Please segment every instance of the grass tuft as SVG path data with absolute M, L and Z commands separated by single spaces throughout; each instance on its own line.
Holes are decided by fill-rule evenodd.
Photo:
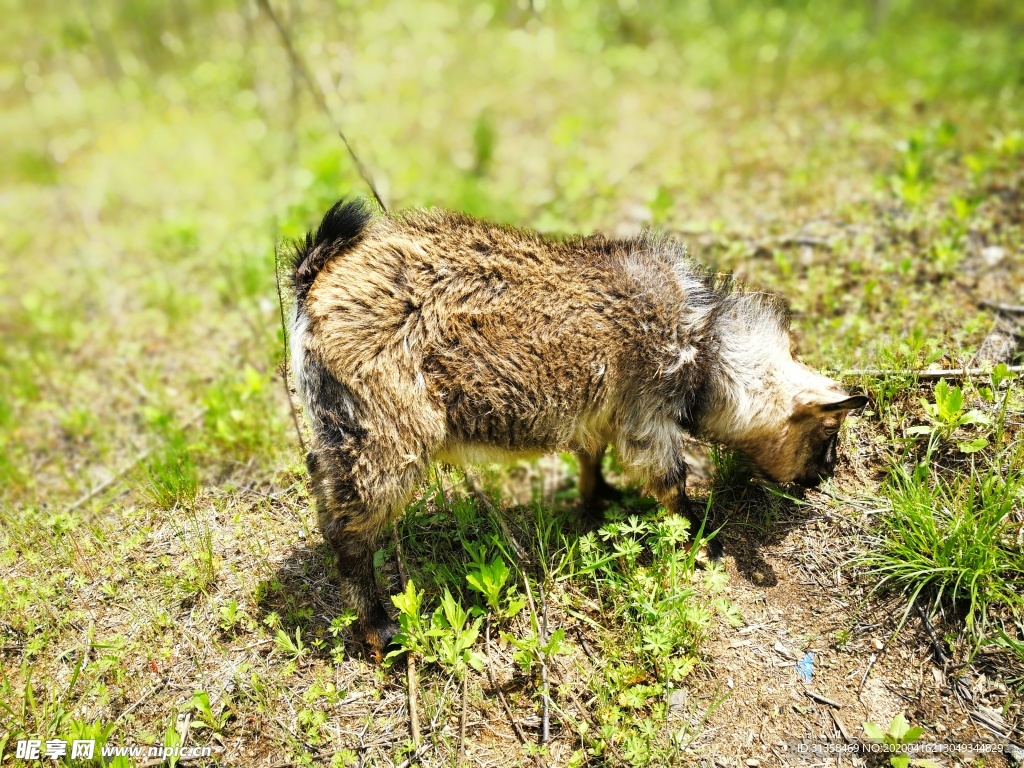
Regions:
M 910 606 L 921 596 L 931 601 L 933 609 L 947 603 L 960 609 L 967 627 L 977 640 L 982 638 L 994 608 L 1002 607 L 1019 616 L 1024 609 L 1024 554 L 1014 540 L 1014 533 L 1021 523 L 1013 518 L 1024 482 L 1020 472 L 1005 472 L 998 464 L 981 471 L 972 466 L 969 472 L 949 477 L 941 476 L 922 463 L 911 470 L 897 464 L 881 487 L 881 497 L 890 510 L 885 514 L 868 550 L 860 558 L 871 574 L 881 577 L 877 587 L 893 586 L 909 596 Z
M 156 507 L 167 510 L 177 507 L 190 508 L 196 500 L 199 489 L 199 481 L 198 472 L 190 449 L 179 437 L 171 440 L 148 461 L 144 468 L 145 479 L 140 489 L 144 497 Z

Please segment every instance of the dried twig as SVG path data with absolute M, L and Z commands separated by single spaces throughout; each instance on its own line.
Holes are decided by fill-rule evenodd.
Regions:
M 935 380 L 943 378 L 949 378 L 953 379 L 974 376 L 988 375 L 992 369 L 976 367 L 945 369 L 929 369 L 916 371 L 906 370 L 870 368 L 850 369 L 837 372 L 832 375 L 843 377 L 858 376 L 880 377 L 894 375 L 902 375 L 913 376 L 921 380 Z M 1011 373 L 1024 373 L 1024 366 L 1019 365 L 1015 366 L 1007 366 L 1007 371 Z
M 137 466 L 148 458 L 155 451 L 156 446 L 152 446 L 141 453 L 131 462 L 106 481 L 95 487 L 87 492 L 81 497 L 70 505 L 68 511 L 74 511 L 110 488 L 132 471 Z
M 464 472 L 465 482 L 470 491 L 484 507 L 492 517 L 504 536 L 511 546 L 516 556 L 522 562 L 527 564 L 530 560 L 528 554 L 513 535 L 500 511 L 479 487 L 469 469 Z
M 557 661 L 553 660 L 551 668 L 556 680 L 563 688 L 565 693 L 575 706 L 584 719 L 588 721 L 596 733 L 600 732 L 601 725 L 591 713 L 573 690 L 571 685 L 566 685 L 566 678 Z M 611 752 L 622 764 L 627 765 L 631 762 L 621 753 L 613 741 L 607 741 L 606 746 Z M 560 707 L 559 711 L 563 711 Z
M 578 639 L 586 655 L 593 661 L 597 661 L 597 658 L 591 648 L 590 648 L 585 635 L 580 625 L 576 625 L 575 629 Z
M 842 704 L 814 691 L 809 689 L 805 689 L 804 692 L 808 697 L 820 703 L 837 708 L 842 708 Z
M 833 250 L 834 245 L 832 240 L 821 237 L 816 237 L 799 233 L 791 233 L 752 241 L 748 240 L 747 244 L 755 256 L 768 255 L 773 248 L 787 248 L 797 246 L 820 249 L 829 251 Z M 689 234 L 697 234 L 696 231 Z M 683 230 L 684 235 L 687 230 Z
M 846 728 L 839 716 L 833 709 L 828 709 L 837 728 L 845 740 L 849 743 L 853 743 L 854 740 Z
M 282 379 L 293 423 L 302 453 L 305 457 L 308 450 L 302 431 L 292 396 L 289 380 L 290 372 L 289 349 L 289 336 L 285 316 L 284 304 L 280 276 L 280 262 L 275 252 L 275 275 L 277 294 L 279 301 L 280 319 L 282 331 L 283 347 L 283 362 Z
M 540 737 L 540 743 L 545 744 L 549 740 L 550 732 L 549 693 L 549 686 L 547 664 L 542 654 L 541 664 L 542 686 L 542 717 Z M 542 607 L 540 641 L 542 645 L 547 645 L 547 607 L 545 593 L 542 584 L 539 588 Z
M 539 613 L 532 594 L 528 576 L 521 571 L 528 603 L 540 644 L 542 646 L 547 644 L 546 609 L 546 602 L 544 598 L 543 586 L 541 584 L 541 600 L 545 607 L 544 614 Z M 542 723 L 539 738 L 540 745 L 546 743 L 549 734 L 548 670 L 545 653 L 540 653 L 542 689 Z
M 988 300 L 979 300 L 979 306 L 985 308 L 1009 314 L 1024 314 L 1024 305 L 1010 305 L 987 301 Z
M 458 760 L 460 764 L 464 762 L 465 758 L 465 741 L 467 720 L 468 708 L 468 670 L 462 675 L 462 694 L 459 737 L 459 743 Z
M 867 678 L 871 670 L 877 659 L 877 654 L 870 654 L 868 664 L 862 677 L 857 690 L 858 700 L 860 697 Z
M 490 661 L 491 653 L 491 620 L 489 615 L 485 621 L 485 643 L 487 658 L 487 675 L 491 687 L 496 693 L 517 738 L 524 747 L 527 743 L 526 736 L 518 722 L 517 722 L 504 694 L 496 682 Z M 545 763 L 539 754 L 534 753 L 533 758 L 538 768 L 544 768 Z
M 407 695 L 410 733 L 414 746 L 418 751 L 422 744 L 417 702 L 418 694 L 418 672 L 416 655 L 410 652 L 406 656 L 407 686 Z M 397 527 L 392 527 L 392 537 L 395 548 L 400 580 L 404 591 L 408 580 L 408 576 L 404 564 L 400 539 L 398 535 Z
M 268 0 L 257 0 L 257 4 L 266 14 L 277 30 L 294 68 L 302 77 L 318 106 L 329 120 L 342 140 L 349 155 L 361 177 L 368 187 L 382 210 L 387 211 L 387 207 L 380 196 L 369 172 L 357 156 L 338 122 L 329 108 L 323 91 L 293 44 L 290 35 L 273 10 Z
M 134 703 L 126 709 L 116 718 L 115 723 L 124 719 L 143 703 L 167 685 L 169 678 L 164 678 L 155 685 Z
M 947 663 L 947 658 L 936 635 L 926 612 L 919 602 L 915 600 L 915 606 L 927 635 L 930 641 L 936 663 L 943 666 Z

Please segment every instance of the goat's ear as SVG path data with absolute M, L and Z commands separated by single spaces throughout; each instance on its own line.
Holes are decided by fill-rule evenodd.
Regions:
M 856 395 L 834 402 L 819 403 L 820 411 L 827 412 L 847 411 L 859 409 L 868 404 L 868 397 L 861 395 Z

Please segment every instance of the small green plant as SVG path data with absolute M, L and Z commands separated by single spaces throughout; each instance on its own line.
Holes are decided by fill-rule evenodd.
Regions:
M 408 579 L 404 592 L 391 596 L 392 601 L 399 611 L 399 617 L 400 632 L 394 636 L 393 642 L 402 646 L 402 650 L 390 652 L 389 657 L 396 656 L 403 652 L 413 653 L 422 655 L 430 648 L 429 624 L 423 620 L 422 614 L 423 592 L 416 589 L 413 581 Z
M 163 740 L 163 746 L 171 748 L 181 747 L 182 742 L 181 735 L 175 727 L 174 722 L 171 722 L 165 730 Z M 176 754 L 170 754 L 166 758 L 169 768 L 176 768 L 181 758 Z
M 297 661 L 307 654 L 310 651 L 303 641 L 301 635 L 301 627 L 296 627 L 294 639 L 282 629 L 278 629 L 275 635 L 275 645 L 279 651 Z
M 240 620 L 246 616 L 245 611 L 240 609 L 236 598 L 232 598 L 229 602 L 222 606 L 218 609 L 219 617 L 219 624 L 222 630 L 226 632 L 231 632 Z
M 353 624 L 357 621 L 358 617 L 357 612 L 351 609 L 346 609 L 338 616 L 332 619 L 328 631 L 333 637 L 337 638 Z
M 560 628 L 551 633 L 545 642 L 541 643 L 540 637 L 535 631 L 520 640 L 507 633 L 502 633 L 504 638 L 518 649 L 513 654 L 513 659 L 517 662 L 524 673 L 528 673 L 536 667 L 543 661 L 553 656 L 566 653 L 564 630 Z
M 356 764 L 359 759 L 359 755 L 354 751 L 347 749 L 342 749 L 335 753 L 332 757 L 330 764 L 332 768 L 345 768 L 350 765 Z
M 319 744 L 323 739 L 322 727 L 327 723 L 327 713 L 316 706 L 322 702 L 331 705 L 338 703 L 346 696 L 345 691 L 339 691 L 331 682 L 321 683 L 316 681 L 302 695 L 302 700 L 308 706 L 301 708 L 297 714 L 297 722 L 302 728 L 307 741 L 312 744 Z
M 461 607 L 447 588 L 442 596 L 440 609 L 431 616 L 431 635 L 435 638 L 433 654 L 423 657 L 427 661 L 436 661 L 441 667 L 453 672 L 461 678 L 465 675 L 469 666 L 479 671 L 483 670 L 484 657 L 473 649 L 483 618 L 478 617 L 470 621 L 470 613 Z
M 461 677 L 465 675 L 469 667 L 479 670 L 483 669 L 483 656 L 473 649 L 483 618 L 478 616 L 470 623 L 470 612 L 462 608 L 446 588 L 439 607 L 434 611 L 429 621 L 425 621 L 422 616 L 423 592 L 417 590 L 410 578 L 403 593 L 391 597 L 399 612 L 400 631 L 393 639 L 401 648 L 388 654 L 388 660 L 407 652 L 419 654 L 425 662 L 435 663 Z
M 934 402 L 921 398 L 921 405 L 932 424 L 912 427 L 907 432 L 911 435 L 927 435 L 929 439 L 928 454 L 930 455 L 938 443 L 948 441 L 957 430 L 968 425 L 991 426 L 991 420 L 983 413 L 975 409 L 965 410 L 963 390 L 958 386 L 950 386 L 945 379 L 940 379 L 934 390 Z M 983 449 L 989 445 L 987 437 L 979 436 L 975 438 L 957 443 L 959 450 L 964 453 L 974 453 Z
M 912 207 L 921 206 L 934 182 L 935 168 L 936 162 L 944 150 L 948 148 L 957 132 L 956 126 L 947 121 L 942 121 L 922 130 L 914 131 L 907 139 L 897 143 L 896 147 L 898 154 L 895 168 L 888 180 L 892 192 L 906 204 Z
M 962 259 L 964 255 L 962 243 L 955 237 L 938 238 L 933 242 L 930 255 L 937 271 L 944 274 L 952 272 Z
M 204 397 L 206 434 L 210 447 L 228 455 L 246 459 L 270 452 L 274 446 L 274 429 L 277 417 L 276 406 L 273 400 L 269 377 L 248 366 L 240 372 L 230 374 L 212 384 L 207 390 Z
M 187 556 L 185 567 L 186 578 L 178 582 L 178 587 L 187 593 L 206 592 L 217 580 L 217 558 L 215 550 L 213 532 L 208 523 L 195 508 L 186 507 L 183 514 L 184 525 L 174 518 L 172 524 Z
M 470 588 L 482 594 L 488 609 L 500 619 L 510 618 L 518 614 L 525 606 L 527 600 L 517 595 L 515 586 L 510 587 L 502 600 L 502 592 L 511 574 L 504 561 L 500 556 L 490 563 L 485 562 L 485 550 L 482 546 L 478 548 L 467 545 L 467 549 L 474 559 L 473 568 L 467 573 L 466 578 Z
M 217 713 L 213 711 L 208 693 L 204 691 L 195 691 L 190 703 L 190 708 L 196 712 L 197 716 L 192 725 L 193 728 L 207 728 L 218 734 L 223 730 L 231 716 L 231 712 L 224 701 Z
M 593 585 L 589 593 L 600 606 L 603 617 L 619 626 L 616 643 L 602 648 L 603 672 L 594 679 L 595 712 L 599 727 L 583 735 L 592 755 L 604 755 L 612 744 L 632 765 L 671 763 L 679 748 L 677 740 L 664 732 L 665 696 L 696 668 L 698 648 L 717 616 L 732 624 L 740 623 L 739 613 L 721 595 L 727 575 L 715 566 L 700 573 L 694 564 L 702 542 L 702 530 L 692 536 L 687 520 L 662 512 L 660 517 L 641 519 L 635 516 L 615 520 L 579 539 L 579 563 L 574 578 L 589 577 Z M 534 643 L 524 648 L 519 640 L 517 659 L 522 665 L 530 664 Z
M 37 690 L 32 680 L 32 670 L 27 662 L 23 662 L 20 672 L 25 685 L 17 695 L 6 670 L 0 669 L 0 713 L 5 724 L 4 733 L 0 734 L 0 755 L 6 754 L 2 751 L 7 742 L 21 738 L 45 738 L 61 736 L 68 725 L 73 729 L 88 730 L 92 725 L 70 719 L 71 709 L 69 702 L 81 676 L 85 654 L 84 651 L 74 667 L 69 681 L 63 691 L 52 687 Z M 104 731 L 97 720 L 95 727 L 99 737 L 105 738 L 114 728 Z
M 893 719 L 887 729 L 883 730 L 881 726 L 873 722 L 864 722 L 862 726 L 866 736 L 873 742 L 886 745 L 889 750 L 889 764 L 894 768 L 907 768 L 912 765 L 921 768 L 938 768 L 940 764 L 932 760 L 911 757 L 906 747 L 918 741 L 924 733 L 924 728 L 917 726 L 911 727 L 903 714 L 899 713 Z

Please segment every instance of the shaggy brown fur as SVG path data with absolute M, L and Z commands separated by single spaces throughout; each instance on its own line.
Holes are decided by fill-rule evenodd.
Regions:
M 337 555 L 345 598 L 358 612 L 368 643 L 383 648 L 397 629 L 378 598 L 372 565 L 373 547 L 383 528 L 400 513 L 431 462 L 476 463 L 565 449 L 580 456 L 580 491 L 589 509 L 617 493 L 600 475 L 600 457 L 609 443 L 628 474 L 643 481 L 670 511 L 690 516 L 685 494 L 684 434 L 695 433 L 744 451 L 772 480 L 813 484 L 834 470 L 836 435 L 845 412 L 864 404 L 792 358 L 787 316 L 779 299 L 736 291 L 690 264 L 678 243 L 649 235 L 618 242 L 598 236 L 555 242 L 528 231 L 504 227 L 441 210 L 376 216 L 360 200 L 336 205 L 297 251 L 294 280 L 297 305 L 292 330 L 294 372 L 315 436 L 308 460 L 322 531 Z

